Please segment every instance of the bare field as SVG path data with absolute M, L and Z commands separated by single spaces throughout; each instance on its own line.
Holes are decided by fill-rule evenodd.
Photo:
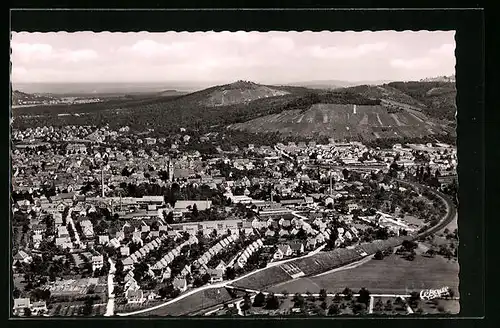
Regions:
M 294 135 L 311 135 L 315 133 L 336 138 L 349 138 L 356 135 L 369 139 L 381 137 L 394 137 L 399 136 L 416 137 L 430 134 L 428 129 L 430 120 L 423 114 L 415 111 L 403 111 L 389 114 L 383 106 L 357 106 L 355 115 L 352 105 L 322 104 L 316 104 L 304 112 L 296 110 L 285 111 L 279 114 L 263 116 L 247 122 L 233 125 L 232 128 L 247 130 L 253 132 L 274 131 Z M 433 128 L 433 133 L 440 133 L 443 129 L 437 123 Z
M 382 260 L 372 260 L 358 267 L 348 270 L 336 272 L 317 277 L 300 278 L 277 286 L 277 290 L 271 289 L 275 292 L 286 290 L 291 293 L 311 291 L 309 292 L 316 293 L 323 288 L 330 292 L 341 292 L 346 286 L 356 291 L 364 287 L 368 289 L 373 293 L 394 293 L 403 294 L 413 290 L 418 290 L 430 288 L 440 288 L 444 286 L 448 286 L 454 289 L 458 297 L 459 273 L 458 263 L 446 260 L 440 257 L 428 258 L 417 256 L 414 261 L 408 261 L 396 255 L 392 255 Z
M 231 297 L 225 288 L 219 288 L 215 289 L 207 289 L 191 295 L 176 302 L 162 307 L 158 309 L 146 312 L 137 316 L 178 316 L 185 315 L 219 304 L 230 301 Z

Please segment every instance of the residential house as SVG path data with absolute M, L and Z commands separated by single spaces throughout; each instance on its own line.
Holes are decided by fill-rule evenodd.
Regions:
M 120 241 L 124 239 L 125 237 L 125 233 L 123 231 L 119 231 L 117 232 L 116 233 L 115 238 L 119 240 Z
M 291 256 L 293 253 L 293 251 L 289 244 L 283 244 L 282 245 L 278 245 L 277 251 L 273 254 L 274 259 L 281 259 L 284 257 Z
M 301 242 L 291 242 L 287 244 L 289 245 L 291 249 L 294 254 L 298 255 L 304 252 L 304 244 Z
M 32 230 L 35 234 L 40 235 L 46 231 L 46 226 L 42 224 L 36 224 L 32 226 Z
M 57 229 L 57 233 L 59 238 L 69 237 L 69 233 L 66 227 L 67 226 L 59 226 Z
M 145 300 L 144 295 L 142 290 L 138 289 L 139 290 L 128 289 L 125 294 L 126 299 L 128 304 L 142 304 Z
M 35 315 L 39 315 L 48 311 L 46 301 L 39 301 L 32 303 L 31 308 L 32 314 Z
M 141 232 L 137 231 L 136 231 L 132 233 L 134 234 L 133 235 L 132 239 L 134 242 L 138 242 L 142 244 L 143 240 L 142 242 L 142 236 Z
M 210 283 L 221 282 L 223 281 L 223 278 L 224 270 L 218 269 L 212 269 L 214 270 L 209 270 L 208 272 L 210 276 Z
M 174 207 L 176 212 L 177 211 L 182 213 L 189 212 L 196 204 L 196 209 L 197 207 L 198 211 L 202 211 L 208 209 L 210 209 L 212 205 L 212 201 L 210 200 L 203 201 L 193 200 L 177 200 Z
M 98 239 L 99 244 L 103 245 L 107 245 L 108 244 L 110 240 L 109 241 L 109 236 L 107 235 L 100 235 L 99 234 Z
M 269 229 L 265 232 L 265 236 L 269 237 L 273 237 L 275 234 L 276 233 L 272 230 Z
M 168 267 L 166 267 L 163 272 L 162 277 L 162 281 L 166 279 L 169 279 L 171 276 L 171 269 Z
M 351 203 L 347 205 L 349 213 L 353 211 L 354 210 L 360 209 L 359 208 L 359 206 L 358 205 L 354 203 Z
M 327 196 L 324 200 L 325 205 L 328 206 L 330 204 L 332 204 L 333 206 L 334 202 L 334 198 L 331 196 Z
M 38 249 L 40 245 L 43 238 L 41 234 L 34 234 L 32 238 L 33 238 L 33 244 L 34 248 Z
M 69 236 L 68 237 L 64 237 L 56 238 L 55 241 L 56 246 L 59 246 L 64 249 L 68 249 L 66 248 L 72 249 L 73 247 L 73 245 Z
M 25 264 L 31 263 L 32 259 L 33 260 L 32 256 L 26 253 L 25 251 L 21 250 L 15 255 L 14 256 L 14 264 L 21 263 L 27 263 Z
M 221 260 L 217 266 L 216 265 L 215 269 L 220 270 L 225 270 L 226 266 L 226 263 L 225 265 L 224 261 Z
M 152 291 L 148 293 L 146 298 L 148 299 L 146 300 L 151 300 L 149 301 L 157 299 L 159 296 L 155 293 Z
M 131 257 L 126 257 L 122 262 L 123 266 L 123 270 L 125 271 L 132 270 L 134 267 L 134 262 Z
M 314 202 L 313 197 L 307 196 L 305 198 L 304 196 L 304 201 L 305 205 L 310 206 L 314 205 Z
M 92 259 L 91 259 L 93 271 L 97 270 L 102 268 L 104 264 L 104 260 L 103 255 L 100 255 L 96 256 L 92 256 Z
M 30 299 L 28 298 L 17 298 L 15 299 L 14 300 L 13 313 L 15 316 L 19 316 L 24 315 L 25 311 L 25 310 L 30 308 Z
M 130 248 L 128 246 L 124 246 L 120 248 L 120 252 L 121 256 L 129 256 L 130 254 Z
M 287 230 L 281 229 L 278 234 L 279 234 L 280 237 L 284 237 L 289 235 L 289 232 Z
M 307 240 L 306 247 L 308 250 L 312 250 L 316 248 L 317 243 L 317 239 L 313 237 L 309 237 Z
M 53 217 L 55 226 L 56 229 L 61 226 L 63 225 L 63 218 L 61 213 L 52 213 Z
M 183 292 L 187 290 L 187 282 L 185 278 L 175 278 L 172 283 L 174 288 L 178 289 L 181 292 Z
M 91 238 L 94 236 L 94 232 L 93 225 L 91 221 L 87 219 L 80 221 L 80 227 L 81 225 L 83 235 L 87 238 Z

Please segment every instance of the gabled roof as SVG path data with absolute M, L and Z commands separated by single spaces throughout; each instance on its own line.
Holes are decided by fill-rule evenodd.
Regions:
M 16 309 L 22 308 L 26 308 L 30 307 L 30 299 L 28 298 L 16 298 L 18 299 L 14 299 L 14 308 L 18 308 Z

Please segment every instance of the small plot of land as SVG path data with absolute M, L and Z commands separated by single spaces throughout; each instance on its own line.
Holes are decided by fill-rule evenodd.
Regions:
M 304 293 L 309 292 L 315 294 L 319 293 L 321 287 L 309 278 L 299 278 L 290 281 L 273 286 L 267 289 L 267 291 L 275 293 L 282 293 L 286 291 L 288 293 Z
M 373 303 L 374 305 L 373 310 L 373 314 L 378 315 L 408 315 L 408 310 L 407 305 L 401 299 L 393 297 L 374 297 Z
M 390 114 L 390 115 L 394 120 L 398 126 L 404 126 L 405 124 L 401 122 L 395 114 Z
M 317 277 L 303 278 L 291 281 L 283 284 L 279 286 L 278 290 L 286 290 L 290 293 L 303 292 L 307 290 L 314 293 L 323 288 L 330 292 L 341 292 L 346 286 L 356 291 L 365 286 L 371 293 L 390 293 L 405 294 L 409 291 L 431 288 L 441 288 L 444 286 L 449 286 L 458 292 L 458 287 L 459 281 L 458 277 L 459 269 L 458 263 L 450 261 L 438 256 L 431 258 L 417 256 L 414 261 L 409 261 L 399 257 L 398 255 L 391 255 L 382 260 L 372 260 L 355 268 L 348 270 L 335 272 Z
M 259 289 L 281 283 L 289 280 L 291 277 L 280 268 L 276 266 L 277 267 L 271 267 L 267 269 L 254 274 L 238 281 L 231 285 L 237 287 L 249 288 L 254 289 Z
M 403 219 L 406 222 L 410 225 L 419 226 L 423 226 L 424 224 L 424 222 L 420 219 L 414 216 L 410 215 L 405 215 Z
M 54 303 L 49 306 L 48 311 L 48 316 L 75 316 L 82 315 L 82 310 L 84 306 L 83 302 L 79 302 L 65 303 Z M 106 304 L 103 303 L 99 304 L 94 304 L 90 313 L 89 316 L 101 316 L 105 314 L 106 310 Z
M 436 300 L 424 301 L 419 301 L 418 308 L 413 310 L 417 313 L 421 312 L 423 314 L 444 314 L 442 313 L 458 314 L 460 311 L 460 304 L 459 300 L 451 299 L 434 299 Z M 417 309 L 422 309 L 420 310 Z

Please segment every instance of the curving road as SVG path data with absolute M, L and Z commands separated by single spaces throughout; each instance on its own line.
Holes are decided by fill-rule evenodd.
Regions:
M 155 310 L 176 302 L 196 293 L 209 289 L 225 287 L 231 287 L 230 285 L 240 280 L 272 267 L 280 265 L 291 261 L 295 261 L 299 259 L 309 257 L 319 253 L 326 245 L 325 244 L 304 256 L 285 260 L 268 264 L 265 268 L 261 268 L 229 281 L 222 282 L 204 286 L 191 290 L 174 299 L 168 301 L 153 307 L 132 312 L 126 313 L 117 313 L 118 316 L 128 316 L 140 314 Z M 417 239 L 423 236 L 426 236 L 440 230 L 449 224 L 454 219 L 457 214 L 453 202 L 445 195 L 428 187 L 423 186 L 418 184 L 397 179 L 394 179 L 398 182 L 412 186 L 417 189 L 421 189 L 423 188 L 433 193 L 441 199 L 445 203 L 447 212 L 444 218 L 436 225 L 430 228 L 424 232 L 415 236 L 414 239 Z M 347 270 L 358 266 L 368 261 L 372 257 L 370 256 L 356 262 L 347 264 L 329 271 L 328 272 Z
M 168 305 L 179 301 L 189 296 L 202 291 L 209 289 L 213 289 L 218 288 L 225 287 L 247 277 L 275 266 L 281 265 L 288 262 L 298 260 L 296 259 L 306 258 L 314 255 L 320 252 L 326 245 L 325 244 L 313 251 L 301 257 L 293 258 L 276 262 L 269 263 L 265 268 L 261 268 L 241 276 L 232 280 L 217 283 L 203 286 L 193 289 L 181 295 L 176 298 L 150 308 L 138 310 L 133 312 L 125 313 L 117 313 L 118 316 L 128 316 L 140 314 L 144 313 L 161 308 Z
M 458 214 L 457 210 L 452 200 L 446 195 L 429 187 L 425 186 L 413 182 L 403 181 L 405 180 L 394 179 L 401 184 L 409 185 L 416 189 L 424 189 L 432 193 L 438 197 L 442 200 L 446 207 L 446 214 L 444 218 L 440 220 L 438 224 L 415 236 L 415 240 L 416 239 L 427 236 L 436 232 L 444 228 L 456 218 Z
M 104 316 L 113 316 L 114 314 L 115 302 L 114 303 L 115 298 L 114 291 L 114 274 L 116 270 L 115 265 L 109 257 L 108 260 L 110 264 L 110 269 L 108 275 L 108 300 L 106 312 Z

